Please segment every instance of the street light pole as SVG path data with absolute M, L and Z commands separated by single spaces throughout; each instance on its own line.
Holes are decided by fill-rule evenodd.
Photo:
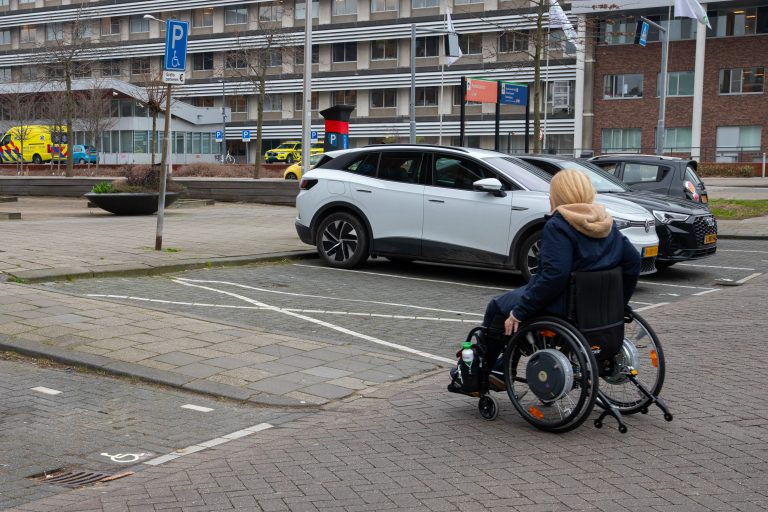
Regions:
M 660 25 L 644 17 L 640 19 L 659 30 L 662 44 L 661 66 L 659 100 L 659 116 L 656 135 L 656 155 L 663 155 L 665 143 L 665 111 L 667 91 L 667 68 L 669 43 L 667 29 Z M 671 16 L 667 18 L 671 22 Z
M 309 168 L 309 163 L 311 140 L 312 98 L 311 86 L 312 70 L 312 22 L 313 0 L 305 0 L 305 29 L 304 52 L 303 102 L 304 104 L 301 141 L 302 143 L 302 149 L 301 154 L 303 170 L 305 173 Z
M 226 111 L 225 88 L 225 83 L 223 79 L 218 80 L 222 86 L 222 141 L 220 151 L 221 149 L 221 163 L 224 164 L 226 163 Z

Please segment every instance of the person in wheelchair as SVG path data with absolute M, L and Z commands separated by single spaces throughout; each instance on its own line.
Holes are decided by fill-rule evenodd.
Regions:
M 587 176 L 578 170 L 562 170 L 553 177 L 550 187 L 551 215 L 543 228 L 539 255 L 539 270 L 531 279 L 527 285 L 494 297 L 487 305 L 483 321 L 488 361 L 497 361 L 503 346 L 503 337 L 511 335 L 517 331 L 521 323 L 538 314 L 546 313 L 565 316 L 567 301 L 566 292 L 572 272 L 605 270 L 620 266 L 622 273 L 624 304 L 628 303 L 636 286 L 640 270 L 641 260 L 639 253 L 619 231 L 604 206 L 594 203 L 595 190 Z M 495 389 L 505 389 L 498 363 L 490 378 L 491 383 Z

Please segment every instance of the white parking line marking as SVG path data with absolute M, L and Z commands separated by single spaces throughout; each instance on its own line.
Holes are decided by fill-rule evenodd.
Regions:
M 717 252 L 736 252 L 749 253 L 768 254 L 768 251 L 754 250 L 745 250 L 725 249 L 718 249 Z
M 62 393 L 62 391 L 40 386 L 41 387 L 35 387 L 31 388 L 31 390 L 39 392 L 50 395 L 57 395 Z
M 755 273 L 748 276 L 737 281 L 736 282 L 740 284 L 743 284 L 748 281 L 761 275 L 763 274 L 761 273 Z
M 706 287 L 702 287 L 686 285 L 681 285 L 666 283 L 653 282 L 645 281 L 638 281 L 638 283 L 643 284 L 653 285 L 660 286 L 664 286 L 680 288 L 689 289 L 711 290 L 714 288 Z
M 752 268 L 733 267 L 725 266 L 701 265 L 697 264 L 679 263 L 678 266 L 696 267 L 701 268 L 723 269 L 728 270 L 744 270 L 753 271 L 756 269 Z
M 169 461 L 189 454 L 194 453 L 243 437 L 268 429 L 274 426 L 266 422 L 257 425 L 228 434 L 217 438 L 184 448 L 180 449 L 175 452 L 160 456 L 144 462 L 143 464 L 153 466 L 157 466 Z
M 187 404 L 180 407 L 183 408 L 200 412 L 210 412 L 214 410 L 214 409 L 202 406 L 192 405 L 194 404 Z
M 345 272 L 353 272 L 357 274 L 362 274 L 386 277 L 411 280 L 437 283 L 476 288 L 507 291 L 512 290 L 515 288 L 505 288 L 471 284 L 458 282 L 415 277 L 373 272 L 368 271 L 341 269 L 329 267 L 299 264 L 294 264 L 294 266 L 325 270 L 329 270 Z
M 715 292 L 720 291 L 719 289 L 709 289 L 711 290 L 707 290 L 700 292 L 694 293 L 693 296 L 699 296 Z
M 481 314 L 451 310 L 419 306 L 407 304 L 357 299 L 349 299 L 330 296 L 313 295 L 291 292 L 284 292 L 256 287 L 233 282 L 214 280 L 201 280 L 182 278 L 176 278 L 175 281 L 180 282 L 184 282 L 214 284 L 220 284 L 267 293 L 314 299 L 331 300 L 346 302 L 370 304 L 399 307 L 413 309 L 446 313 L 479 316 L 484 316 Z M 262 307 L 274 308 L 274 306 L 265 305 L 261 302 Z
M 194 282 L 210 282 L 208 281 L 199 281 L 175 279 L 174 282 L 188 286 L 207 290 L 237 298 L 251 304 L 263 307 L 319 325 L 377 344 L 423 357 L 429 359 L 453 365 L 455 361 L 451 359 L 421 351 L 405 346 L 386 341 L 317 319 L 296 313 L 283 308 L 272 306 L 238 294 L 202 285 L 194 284 Z
M 666 302 L 661 302 L 663 303 L 659 303 L 651 305 L 642 308 L 636 309 L 633 311 L 640 312 L 644 311 L 663 306 L 670 304 Z

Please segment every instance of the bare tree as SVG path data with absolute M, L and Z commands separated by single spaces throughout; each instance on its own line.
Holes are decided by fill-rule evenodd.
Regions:
M 6 86 L 7 93 L 0 95 L 0 106 L 8 120 L 6 130 L 10 130 L 12 137 L 19 142 L 18 157 L 14 159 L 17 166 L 17 174 L 23 174 L 24 152 L 24 146 L 31 136 L 32 128 L 37 119 L 38 91 L 28 89 L 24 84 L 19 83 Z M 11 151 L 15 152 L 16 148 Z
M 150 139 L 151 164 L 154 166 L 158 147 L 157 134 L 157 121 L 160 113 L 165 111 L 165 107 L 167 90 L 167 86 L 162 80 L 162 71 L 159 69 L 150 68 L 150 71 L 142 75 L 139 82 L 145 89 L 147 96 L 146 106 L 152 119 L 152 131 Z M 165 154 L 163 154 L 160 158 L 164 165 Z
M 253 173 L 253 179 L 260 178 L 263 140 L 263 125 L 264 103 L 268 96 L 266 88 L 269 67 L 282 66 L 283 56 L 293 55 L 293 47 L 287 45 L 286 37 L 280 29 L 278 21 L 282 18 L 284 7 L 283 2 L 280 1 L 268 4 L 259 4 L 259 11 L 254 20 L 258 28 L 255 37 L 238 36 L 235 50 L 225 55 L 224 69 L 222 75 L 232 72 L 237 76 L 246 79 L 251 82 L 256 93 L 257 108 L 256 151 Z
M 68 151 L 64 158 L 66 163 L 66 157 L 71 155 L 71 144 L 72 132 L 66 130 L 66 111 L 60 107 L 68 101 L 65 91 L 55 91 L 46 94 L 46 100 L 42 105 L 42 109 L 40 113 L 41 118 L 46 121 L 45 127 L 50 136 L 52 145 L 51 152 L 53 156 L 50 162 L 51 170 L 56 163 L 57 172 L 61 172 L 61 165 L 63 149 L 64 144 L 67 144 Z
M 72 85 L 74 79 L 88 76 L 91 71 L 87 56 L 87 52 L 91 46 L 91 23 L 84 15 L 84 2 L 78 10 L 75 20 L 67 23 L 51 23 L 46 26 L 46 36 L 47 40 L 38 54 L 40 61 L 46 71 L 47 82 L 62 84 L 65 93 L 59 106 L 65 117 L 65 125 L 67 134 L 71 139 L 75 112 L 75 97 Z M 67 151 L 65 175 L 72 176 L 73 165 L 72 152 Z
M 97 148 L 101 147 L 102 134 L 116 124 L 116 118 L 112 116 L 112 97 L 111 90 L 104 87 L 102 83 L 98 82 L 94 82 L 93 86 L 88 90 L 80 94 L 79 98 L 80 110 L 79 123 L 86 134 L 87 139 Z M 91 163 L 90 158 L 87 161 L 89 171 Z M 98 159 L 96 164 L 98 169 L 100 163 Z

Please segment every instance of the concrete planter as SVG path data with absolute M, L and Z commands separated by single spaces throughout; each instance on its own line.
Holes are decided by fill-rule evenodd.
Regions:
M 101 208 L 111 213 L 118 215 L 147 215 L 154 214 L 158 208 L 158 193 L 97 193 L 89 192 L 84 195 L 87 199 Z M 166 207 L 172 205 L 179 197 L 179 192 L 167 192 L 165 196 L 165 203 Z

